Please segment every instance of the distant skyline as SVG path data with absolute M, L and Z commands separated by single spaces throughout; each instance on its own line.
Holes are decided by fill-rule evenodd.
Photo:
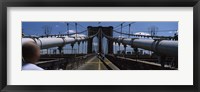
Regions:
M 128 24 L 131 24 L 130 29 L 130 33 L 133 34 L 138 32 L 142 32 L 149 33 L 150 35 L 150 30 L 152 27 L 156 28 L 157 31 L 156 32 L 158 36 L 174 36 L 174 35 L 178 30 L 178 21 L 170 22 L 132 22 L 124 22 L 126 23 L 120 22 L 82 22 L 69 22 L 65 21 L 67 22 L 22 22 L 22 30 L 25 35 L 44 35 L 45 33 L 44 31 L 46 26 L 48 26 L 49 27 L 51 31 L 49 34 L 61 34 L 72 33 L 76 32 L 76 28 L 75 24 L 77 23 L 77 32 L 81 32 L 87 30 L 87 27 L 90 26 L 103 26 L 101 27 L 108 26 L 113 26 L 114 30 L 119 32 L 121 31 L 121 27 L 120 24 L 123 23 L 122 27 L 123 26 L 128 25 L 122 29 L 123 34 L 124 33 L 128 33 L 129 32 L 129 28 Z M 113 36 L 116 37 L 122 36 L 120 34 L 113 32 Z M 69 49 L 72 47 L 69 45 L 64 46 Z M 94 44 L 97 43 L 97 39 L 94 39 Z M 130 46 L 129 48 L 128 46 L 127 50 L 131 50 Z M 124 37 L 129 37 L 126 35 L 122 35 Z M 68 27 L 67 28 L 67 23 L 69 23 L 69 27 Z M 87 35 L 86 31 L 83 35 Z M 74 48 L 78 48 L 76 44 Z M 106 48 L 106 44 L 102 47 Z M 121 50 L 123 47 L 124 46 L 121 46 Z M 119 26 L 116 28 L 114 27 Z M 69 28 L 69 30 L 67 29 Z M 104 40 L 105 42 L 105 39 Z

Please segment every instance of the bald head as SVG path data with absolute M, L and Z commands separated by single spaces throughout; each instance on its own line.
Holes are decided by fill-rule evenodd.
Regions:
M 28 43 L 24 43 L 22 46 L 22 55 L 26 63 L 34 63 L 38 61 L 40 57 L 40 49 L 35 43 L 31 42 L 26 42 Z

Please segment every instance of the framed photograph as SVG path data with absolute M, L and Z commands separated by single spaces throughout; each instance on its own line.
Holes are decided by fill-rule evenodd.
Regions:
M 198 56 L 199 32 L 199 17 L 200 5 L 199 0 L 175 0 L 171 1 L 159 0 L 103 0 L 99 1 L 85 0 L 48 0 L 44 1 L 38 0 L 31 1 L 21 0 L 8 0 L 0 2 L 1 9 L 0 13 L 2 17 L 0 22 L 1 34 L 1 55 L 0 55 L 1 91 L 30 91 L 34 90 L 41 91 L 53 90 L 58 91 L 119 91 L 138 91 L 142 92 L 153 91 L 166 92 L 170 91 L 179 92 L 194 92 L 199 91 L 199 60 Z

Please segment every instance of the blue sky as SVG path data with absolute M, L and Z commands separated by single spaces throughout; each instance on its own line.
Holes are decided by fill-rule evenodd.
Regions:
M 173 33 L 178 30 L 178 22 L 136 22 L 132 24 L 131 25 L 131 33 L 140 32 L 148 32 L 150 27 L 154 26 L 158 28 L 158 30 L 157 35 L 166 36 L 171 36 L 175 35 Z M 23 32 L 27 35 L 40 35 L 44 34 L 44 29 L 42 27 L 46 25 L 51 27 L 52 29 L 51 34 L 58 34 L 59 32 L 62 33 L 66 33 L 67 31 L 67 27 L 66 22 L 22 22 L 22 24 Z M 84 27 L 87 28 L 87 26 L 111 26 L 115 27 L 121 24 L 122 22 L 88 22 L 76 22 L 79 24 L 83 26 L 83 27 L 82 27 L 78 25 L 78 32 L 86 30 L 86 29 L 82 28 Z M 71 30 L 75 30 L 75 23 L 73 22 L 67 22 L 70 24 L 69 29 Z M 123 28 L 123 32 L 128 32 L 129 27 L 128 26 Z M 122 25 L 126 25 L 128 24 L 132 22 L 126 22 Z M 121 31 L 120 26 L 119 28 L 118 26 L 117 31 Z M 114 33 L 114 37 L 115 36 L 120 34 Z
M 155 35 L 162 36 L 173 36 L 174 34 L 178 29 L 178 22 L 134 22 L 136 23 L 128 22 L 93 22 L 77 22 L 78 24 L 77 28 L 77 32 L 80 32 L 86 30 L 87 26 L 112 26 L 114 27 L 114 31 L 115 30 L 120 32 L 121 31 L 120 26 L 117 28 L 115 28 L 117 26 L 123 23 L 123 26 L 127 25 L 131 23 L 132 23 L 130 29 L 131 32 L 129 33 L 144 32 L 149 32 L 149 28 L 153 27 L 153 26 L 157 28 L 157 34 Z M 44 35 L 44 31 L 43 27 L 46 26 L 52 27 L 51 34 L 60 34 L 58 33 L 64 34 L 68 31 L 67 28 L 67 24 L 65 23 L 69 23 L 69 30 L 75 30 L 75 22 L 22 22 L 22 26 L 23 32 L 25 35 Z M 129 26 L 127 26 L 123 28 L 123 32 L 126 33 L 130 32 L 129 31 Z M 113 33 L 113 36 L 119 36 L 121 35 L 117 33 Z M 71 47 L 69 46 L 65 46 L 69 48 Z M 125 35 L 124 35 L 122 36 L 129 37 Z M 85 34 L 86 36 L 86 33 L 82 33 Z M 128 47 L 127 49 L 129 49 Z

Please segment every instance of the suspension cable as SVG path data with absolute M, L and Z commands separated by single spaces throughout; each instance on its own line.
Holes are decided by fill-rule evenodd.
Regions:
M 173 36 L 158 36 L 144 35 L 137 35 L 133 34 L 123 33 L 113 30 L 115 32 L 121 34 L 133 36 L 138 37 L 142 37 L 146 38 L 144 37 L 151 38 L 155 38 L 168 39 L 173 39 L 175 37 Z M 106 36 L 105 37 L 109 38 L 111 37 Z M 104 35 L 105 35 L 105 34 L 104 33 Z
M 121 25 L 122 24 L 126 22 L 123 22 L 118 25 L 114 27 L 114 29 L 120 27 Z
M 128 38 L 130 38 L 130 32 L 131 24 L 129 24 L 129 33 Z
M 123 26 L 122 27 L 123 28 L 129 26 L 129 24 L 132 24 L 137 22 L 132 22 L 128 24 Z M 113 29 L 115 29 L 116 30 L 120 28 L 122 28 L 120 27 L 119 26 L 121 26 L 121 24 L 122 24 L 126 23 L 124 22 L 122 23 L 118 26 Z
M 83 26 L 79 23 L 76 22 L 78 26 L 82 27 L 83 29 L 87 30 L 87 28 Z
M 77 23 L 75 23 L 75 28 L 76 32 L 75 36 L 77 39 Z

